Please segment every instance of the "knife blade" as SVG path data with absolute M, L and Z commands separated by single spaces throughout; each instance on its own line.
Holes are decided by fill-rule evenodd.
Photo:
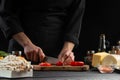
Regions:
M 49 56 L 47 56 L 47 62 L 48 62 L 54 65 L 58 62 L 58 58 L 53 57 Z
M 45 56 L 41 62 L 46 62 L 50 63 L 54 65 L 58 62 L 58 59 L 54 57 L 46 56 Z

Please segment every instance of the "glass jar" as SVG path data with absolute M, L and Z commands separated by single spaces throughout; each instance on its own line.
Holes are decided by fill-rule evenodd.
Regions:
M 21 56 L 22 56 L 22 51 L 12 51 L 12 55 Z
M 116 51 L 116 46 L 112 46 L 111 50 L 107 53 L 113 54 L 116 54 L 117 50 Z
M 85 62 L 88 66 L 89 64 L 91 68 L 92 66 L 92 60 L 93 54 L 96 52 L 93 50 L 89 50 L 88 52 L 87 50 L 87 55 L 84 60 L 85 60 Z

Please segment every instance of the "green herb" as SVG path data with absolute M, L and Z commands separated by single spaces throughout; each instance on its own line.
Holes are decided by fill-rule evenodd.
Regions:
M 4 51 L 0 51 L 0 57 L 5 57 L 9 54 L 8 53 Z

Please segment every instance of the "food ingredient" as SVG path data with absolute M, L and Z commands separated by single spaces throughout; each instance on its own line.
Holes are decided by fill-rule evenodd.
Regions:
M 63 66 L 63 63 L 60 61 L 59 60 L 56 64 L 56 66 Z
M 29 62 L 23 58 L 22 57 L 18 57 L 15 55 L 10 55 L 6 56 L 3 60 L 0 60 L 0 70 L 6 70 L 19 72 L 22 71 L 30 71 L 28 70 L 32 69 L 32 65 L 29 63 L 31 62 Z
M 109 65 L 110 66 L 106 65 L 99 65 L 98 70 L 102 73 L 112 73 L 114 71 L 114 67 L 113 67 Z
M 5 57 L 9 54 L 8 53 L 4 51 L 0 51 L 0 57 Z
M 51 63 L 46 62 L 43 62 L 39 63 L 39 66 L 51 66 Z
M 74 61 L 69 64 L 72 66 L 83 66 L 84 64 L 84 62 L 82 61 Z
M 100 52 L 93 54 L 92 61 L 92 66 L 95 67 L 96 67 L 101 64 L 104 58 L 108 55 L 111 55 L 109 53 L 105 52 Z

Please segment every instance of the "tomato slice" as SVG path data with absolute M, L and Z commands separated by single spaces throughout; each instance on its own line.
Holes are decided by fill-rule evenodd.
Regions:
M 74 61 L 69 64 L 72 66 L 76 66 L 76 62 Z
M 63 63 L 60 61 L 59 60 L 56 64 L 56 66 L 63 66 Z
M 84 64 L 84 62 L 82 61 L 76 61 L 76 65 L 79 66 L 83 66 Z
M 69 64 L 72 66 L 83 66 L 84 64 L 84 62 L 82 61 L 74 61 Z
M 51 64 L 47 62 L 43 62 L 38 64 L 41 66 L 51 66 Z

